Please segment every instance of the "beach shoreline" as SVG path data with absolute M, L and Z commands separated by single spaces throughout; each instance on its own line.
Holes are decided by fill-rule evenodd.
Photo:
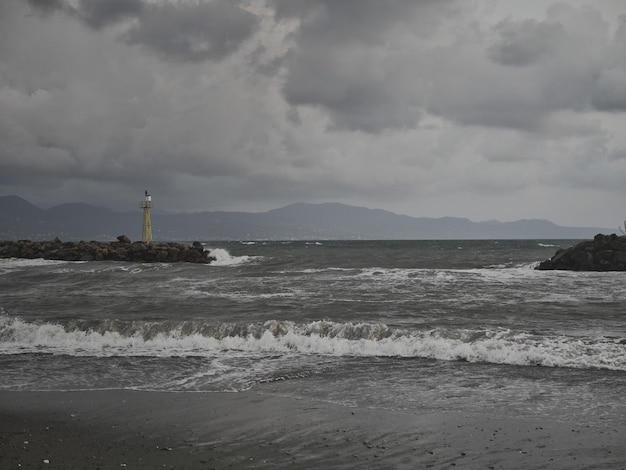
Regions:
M 194 469 L 247 468 L 448 468 L 455 466 L 462 468 L 626 468 L 626 450 L 623 445 L 626 428 L 588 426 L 572 417 L 571 421 L 499 418 L 486 411 L 482 414 L 412 412 L 348 407 L 337 404 L 254 392 L 155 392 L 124 390 L 100 390 L 96 391 L 0 391 L 0 465 L 3 469 L 140 468 Z

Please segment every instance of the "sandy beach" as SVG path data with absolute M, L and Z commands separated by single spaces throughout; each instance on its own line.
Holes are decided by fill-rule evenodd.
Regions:
M 103 391 L 53 392 L 0 392 L 0 467 L 4 469 L 115 469 L 124 468 L 211 469 L 234 468 L 476 468 L 614 469 L 626 468 L 626 426 L 616 429 L 587 426 L 583 423 L 498 418 L 487 411 L 481 415 L 415 413 L 347 407 L 329 403 L 250 392 L 230 393 L 172 393 L 108 390 Z

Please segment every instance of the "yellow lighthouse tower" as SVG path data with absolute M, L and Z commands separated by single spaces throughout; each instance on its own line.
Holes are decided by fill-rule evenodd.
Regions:
M 151 195 L 149 195 L 147 190 L 145 190 L 145 200 L 140 202 L 140 206 L 143 210 L 142 240 L 147 243 L 152 242 L 152 230 L 150 213 L 150 209 L 152 205 Z

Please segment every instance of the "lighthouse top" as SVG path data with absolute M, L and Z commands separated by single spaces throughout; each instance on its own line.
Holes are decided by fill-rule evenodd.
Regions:
M 144 201 L 141 201 L 140 203 L 140 207 L 144 209 L 147 209 L 152 207 L 151 195 L 149 195 L 147 190 L 145 190 L 145 196 Z

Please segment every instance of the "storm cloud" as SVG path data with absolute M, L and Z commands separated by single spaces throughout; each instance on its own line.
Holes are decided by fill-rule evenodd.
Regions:
M 128 45 L 139 44 L 144 46 L 168 60 L 187 61 L 199 61 L 223 58 L 235 50 L 255 32 L 257 24 L 256 16 L 242 9 L 234 2 L 147 2 L 143 0 L 79 0 L 76 7 L 66 0 L 28 0 L 34 9 L 44 13 L 63 12 L 79 19 L 91 28 L 98 29 L 133 20 L 119 37 Z
M 263 210 L 298 201 L 335 201 L 377 207 L 417 216 L 462 216 L 477 219 L 547 218 L 561 224 L 615 226 L 623 219 L 626 137 L 623 131 L 626 108 L 626 4 L 610 0 L 527 3 L 524 10 L 513 1 L 409 0 L 277 0 L 257 1 L 134 0 L 6 0 L 0 9 L 0 194 L 15 194 L 46 205 L 78 200 L 119 209 L 129 208 L 148 186 L 159 206 L 167 210 Z

